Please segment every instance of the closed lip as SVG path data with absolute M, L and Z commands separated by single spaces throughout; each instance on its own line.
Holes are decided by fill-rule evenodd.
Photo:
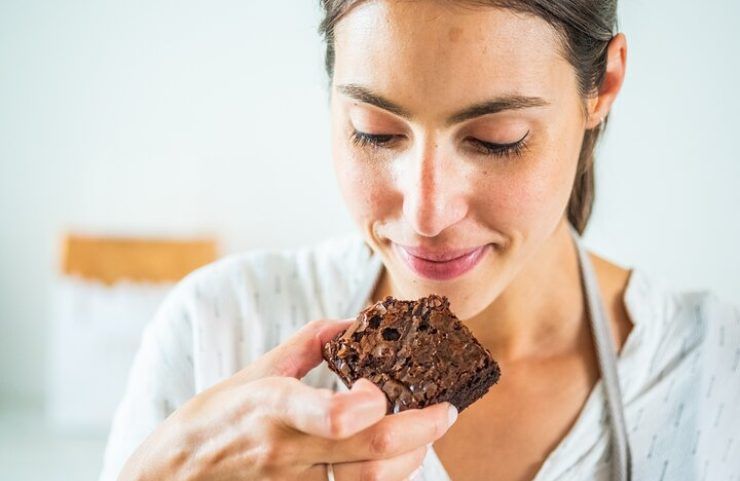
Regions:
M 396 244 L 401 248 L 411 255 L 418 258 L 433 262 L 446 262 L 463 257 L 477 250 L 481 249 L 484 245 L 466 248 L 456 249 L 450 249 L 434 250 L 423 247 L 411 247 Z

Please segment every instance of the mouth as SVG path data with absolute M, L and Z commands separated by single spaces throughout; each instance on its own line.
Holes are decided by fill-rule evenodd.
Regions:
M 392 242 L 394 250 L 413 272 L 420 276 L 433 280 L 449 280 L 461 276 L 472 269 L 483 259 L 492 246 L 487 244 L 473 248 L 434 253 L 422 249 L 402 246 Z

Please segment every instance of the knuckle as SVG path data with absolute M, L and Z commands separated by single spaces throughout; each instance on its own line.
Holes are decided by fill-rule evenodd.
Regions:
M 288 440 L 273 437 L 268 435 L 264 441 L 259 444 L 253 457 L 254 465 L 263 473 L 269 473 L 278 471 L 291 463 L 292 451 L 290 443 L 284 442 Z
M 327 413 L 326 415 L 329 433 L 332 438 L 339 439 L 346 437 L 348 429 L 348 422 L 345 404 L 341 402 L 337 397 L 331 397 L 327 404 Z
M 369 447 L 370 453 L 374 456 L 383 457 L 387 456 L 393 452 L 395 435 L 388 429 L 380 429 L 373 433 L 370 439 Z
M 255 465 L 259 467 L 262 471 L 267 471 L 272 469 L 279 465 L 281 456 L 279 446 L 272 440 L 267 440 L 261 444 L 255 457 Z
M 290 380 L 294 378 L 270 375 L 257 380 L 249 385 L 253 388 L 250 389 L 251 395 L 257 398 L 264 409 L 268 411 L 282 404 L 274 402 L 277 400 L 284 400 L 289 396 L 292 385 Z
M 367 462 L 361 464 L 359 475 L 359 481 L 383 481 L 384 477 L 382 471 L 382 464 L 375 462 Z
M 275 377 L 261 377 L 250 382 L 250 386 L 252 387 L 251 391 L 255 393 L 260 393 L 271 390 L 274 390 L 276 386 Z
M 283 396 L 287 396 L 291 395 L 292 391 L 296 389 L 300 385 L 301 381 L 293 377 L 277 376 L 272 379 L 272 383 L 279 394 Z
M 289 404 L 289 399 L 295 395 L 295 391 L 300 381 L 292 377 L 284 376 L 274 376 L 267 378 L 270 382 L 267 384 L 269 391 L 269 406 L 265 406 L 271 411 L 285 409 L 285 406 Z

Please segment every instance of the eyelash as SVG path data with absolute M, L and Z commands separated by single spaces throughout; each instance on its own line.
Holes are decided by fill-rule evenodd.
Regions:
M 357 146 L 361 148 L 369 147 L 375 149 L 382 147 L 385 147 L 393 140 L 394 136 L 389 134 L 381 135 L 367 133 L 354 130 L 351 136 L 352 142 Z
M 471 138 L 469 140 L 475 144 L 477 150 L 484 155 L 493 156 L 501 158 L 512 157 L 521 157 L 527 148 L 528 131 L 521 139 L 515 142 L 507 144 L 497 144 Z M 371 134 L 354 130 L 351 136 L 353 144 L 361 148 L 370 148 L 374 150 L 379 148 L 388 147 L 390 143 L 394 140 L 395 136 L 388 134 Z

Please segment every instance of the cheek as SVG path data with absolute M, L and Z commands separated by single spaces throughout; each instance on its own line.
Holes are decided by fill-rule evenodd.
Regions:
M 382 162 L 374 162 L 363 155 L 357 153 L 345 139 L 334 137 L 333 142 L 333 154 L 334 166 L 340 190 L 347 206 L 356 223 L 361 226 L 367 225 L 390 216 L 399 202 L 400 198 L 394 188 L 392 172 L 387 168 L 383 167 Z
M 481 201 L 477 208 L 485 218 L 485 222 L 504 231 L 517 232 L 527 236 L 552 229 L 561 219 L 569 198 L 576 164 L 569 153 L 549 150 L 553 154 L 547 158 L 530 159 L 519 167 L 502 172 L 484 174 L 477 197 Z

